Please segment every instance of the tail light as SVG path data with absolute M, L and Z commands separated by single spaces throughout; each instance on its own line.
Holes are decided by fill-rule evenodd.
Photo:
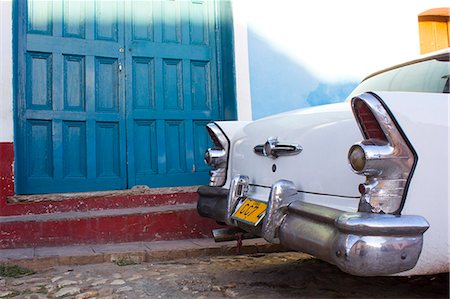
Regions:
M 355 100 L 353 105 L 356 117 L 362 133 L 365 139 L 378 140 L 384 142 L 388 142 L 387 138 L 382 129 L 376 118 L 370 109 L 367 103 L 362 100 Z
M 355 144 L 350 148 L 348 156 L 349 163 L 355 173 L 366 176 L 366 182 L 358 187 L 361 194 L 361 203 L 360 208 L 369 205 L 371 212 L 380 213 L 399 214 L 403 206 L 410 180 L 412 176 L 417 159 L 415 152 L 385 105 L 375 94 L 366 93 L 352 99 L 352 108 L 364 140 Z
M 214 168 L 210 172 L 210 186 L 223 186 L 226 181 L 228 159 L 229 145 L 229 140 L 219 127 L 214 123 L 209 123 L 206 127 L 209 135 L 214 144 L 214 148 L 210 148 L 206 150 L 205 155 L 205 163 Z

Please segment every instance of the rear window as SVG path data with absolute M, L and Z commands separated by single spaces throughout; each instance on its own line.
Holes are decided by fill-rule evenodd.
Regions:
M 438 59 L 434 59 L 422 61 L 411 64 L 405 65 L 380 73 L 368 78 L 359 84 L 349 97 L 350 98 L 360 93 L 371 91 L 393 91 L 416 92 L 443 93 L 449 93 L 449 84 L 450 68 L 449 55 L 446 55 Z

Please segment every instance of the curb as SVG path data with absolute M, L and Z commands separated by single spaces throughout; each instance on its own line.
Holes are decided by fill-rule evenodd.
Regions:
M 215 243 L 213 239 L 190 239 L 188 240 L 162 241 L 90 245 L 51 247 L 21 248 L 17 249 L 6 249 L 0 250 L 0 264 L 7 265 L 16 265 L 29 268 L 33 270 L 40 270 L 57 266 L 78 265 L 94 264 L 112 262 L 123 265 L 154 261 L 159 261 L 172 260 L 184 258 L 219 255 L 237 255 L 237 241 Z M 287 251 L 283 246 L 269 243 L 263 239 L 259 238 L 257 239 L 243 240 L 240 250 L 240 254 L 268 253 L 273 252 Z

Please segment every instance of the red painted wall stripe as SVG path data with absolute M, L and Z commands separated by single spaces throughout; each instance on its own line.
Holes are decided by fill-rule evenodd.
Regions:
M 12 142 L 0 142 L 0 203 L 0 208 L 2 208 L 2 204 L 4 204 L 4 197 L 14 195 L 14 175 L 13 171 L 14 155 L 14 146 Z

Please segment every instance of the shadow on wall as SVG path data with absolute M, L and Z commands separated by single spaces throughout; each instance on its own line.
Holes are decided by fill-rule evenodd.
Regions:
M 254 120 L 270 115 L 300 108 L 339 102 L 344 101 L 346 97 L 356 86 L 356 82 L 335 83 L 329 84 L 323 80 L 315 76 L 308 70 L 289 57 L 273 47 L 268 41 L 254 32 L 249 28 L 248 34 L 249 62 L 252 105 L 252 114 Z
M 355 83 L 338 83 L 332 84 L 324 83 L 320 83 L 315 90 L 311 91 L 308 96 L 306 100 L 311 106 L 321 105 L 325 104 L 336 103 L 344 101 L 347 97 L 359 83 L 353 82 Z

